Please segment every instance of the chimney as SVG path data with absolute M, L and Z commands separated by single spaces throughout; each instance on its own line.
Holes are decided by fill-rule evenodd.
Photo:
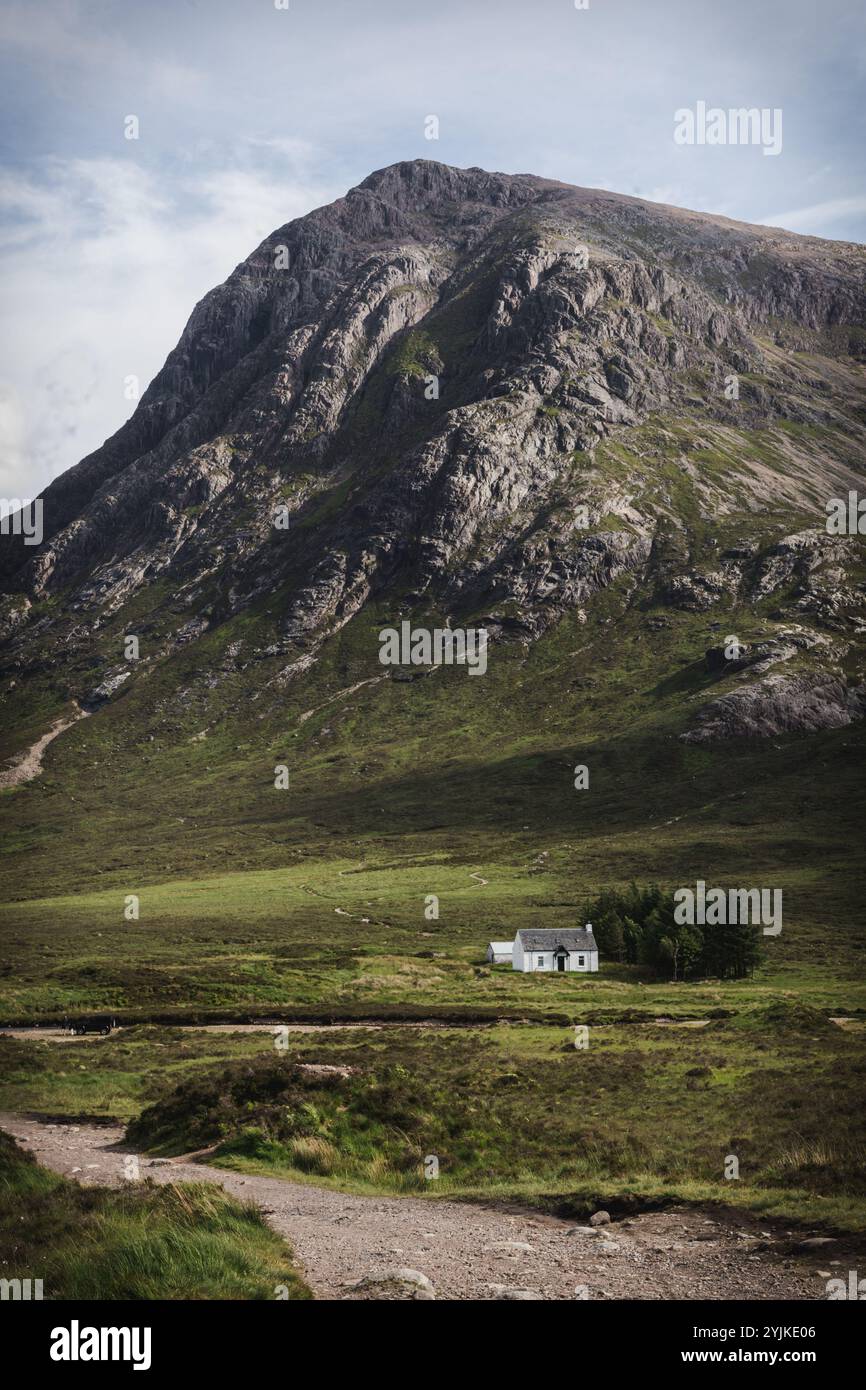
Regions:
M 592 935 L 593 931 L 592 924 L 586 922 L 585 927 L 586 932 Z

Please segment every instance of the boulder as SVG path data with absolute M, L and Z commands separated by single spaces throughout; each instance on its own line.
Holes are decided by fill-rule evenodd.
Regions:
M 787 733 L 809 733 L 827 729 L 845 727 L 862 718 L 866 709 L 866 687 L 848 688 L 843 678 L 819 673 L 807 673 L 800 675 L 785 676 L 776 674 L 720 697 L 699 711 L 696 727 L 679 736 L 683 742 L 700 744 L 739 737 L 764 738 Z
M 436 1295 L 432 1281 L 419 1271 L 403 1267 L 396 1267 L 365 1276 L 350 1286 L 342 1301 L 435 1301 Z

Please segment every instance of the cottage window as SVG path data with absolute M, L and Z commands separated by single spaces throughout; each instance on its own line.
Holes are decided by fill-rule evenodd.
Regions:
M 544 967 L 545 959 L 543 955 L 539 955 L 537 962 L 538 967 Z
M 578 966 L 583 967 L 585 963 L 585 957 L 582 955 L 578 955 Z

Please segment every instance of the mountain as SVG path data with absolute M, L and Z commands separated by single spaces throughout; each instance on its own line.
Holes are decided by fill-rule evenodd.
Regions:
M 87 814 L 121 838 L 142 823 L 140 783 L 144 757 L 161 822 L 156 859 L 167 870 L 179 863 L 170 824 L 194 806 L 207 849 L 190 850 L 189 864 L 214 854 L 203 783 L 232 787 L 220 836 L 244 825 L 258 842 L 252 859 L 279 845 L 356 832 L 368 805 L 399 805 L 394 834 L 435 821 L 423 779 L 424 726 L 435 758 L 464 760 L 483 781 L 485 762 L 516 759 L 518 792 L 501 766 L 508 830 L 527 814 L 524 758 L 572 758 L 571 744 L 634 737 L 651 764 L 734 741 L 850 729 L 863 717 L 864 570 L 862 539 L 827 531 L 827 503 L 864 487 L 865 250 L 531 176 L 400 162 L 369 177 L 346 197 L 278 229 L 196 307 L 176 347 L 122 429 L 44 492 L 44 541 L 2 538 L 3 751 L 12 769 L 54 721 L 92 714 L 47 753 L 51 770 L 33 782 L 14 778 L 10 794 L 29 828 L 12 855 L 68 842 L 70 873 L 92 873 L 100 852 L 72 848 L 83 832 L 67 799 L 97 780 L 103 792 Z M 486 627 L 491 671 L 390 670 L 379 665 L 381 627 L 409 618 L 414 624 Z M 259 794 L 269 764 L 301 761 L 300 783 L 317 768 L 306 813 L 289 829 Z M 478 781 L 452 783 L 459 832 Z

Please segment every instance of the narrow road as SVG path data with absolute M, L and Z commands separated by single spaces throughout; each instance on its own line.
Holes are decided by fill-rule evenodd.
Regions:
M 138 1154 L 140 1175 L 161 1182 L 214 1181 L 238 1198 L 259 1204 L 273 1227 L 291 1243 L 299 1266 L 319 1299 L 342 1299 L 356 1281 L 401 1267 L 416 1270 L 430 1279 L 439 1299 L 476 1300 L 529 1297 L 558 1300 L 591 1299 L 826 1299 L 828 1251 L 800 1258 L 773 1248 L 775 1237 L 756 1219 L 683 1208 L 645 1214 L 593 1229 L 534 1213 L 434 1199 L 363 1197 L 276 1178 L 243 1175 L 183 1159 L 158 1161 Z M 19 1140 L 45 1166 L 85 1183 L 117 1185 L 124 1181 L 124 1161 L 133 1151 L 124 1141 L 122 1128 L 43 1122 L 27 1116 L 0 1113 L 0 1126 Z

